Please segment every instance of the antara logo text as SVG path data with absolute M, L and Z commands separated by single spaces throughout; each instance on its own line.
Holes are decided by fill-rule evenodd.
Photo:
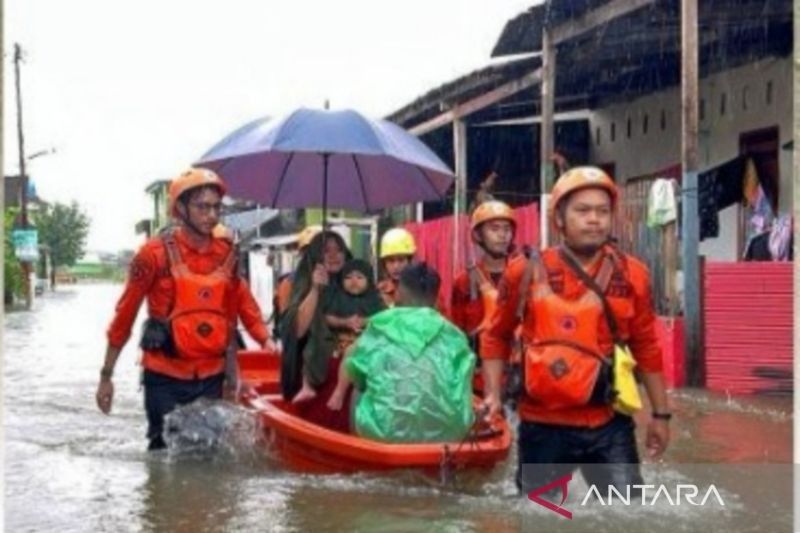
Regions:
M 602 506 L 653 506 L 660 502 L 673 506 L 689 505 L 696 506 L 714 505 L 725 506 L 725 502 L 717 488 L 712 484 L 703 489 L 693 484 L 678 484 L 674 487 L 670 487 L 664 484 L 657 485 L 651 484 L 635 484 L 626 486 L 624 491 L 610 484 L 604 492 L 594 484 L 590 486 L 579 506 L 585 506 L 589 503 L 596 503 Z M 571 520 L 573 516 L 572 512 L 563 507 L 568 495 L 568 485 L 572 478 L 571 473 L 552 482 L 528 492 L 528 499 L 563 517 Z M 561 488 L 561 500 L 559 504 L 543 499 L 542 495 L 557 488 Z

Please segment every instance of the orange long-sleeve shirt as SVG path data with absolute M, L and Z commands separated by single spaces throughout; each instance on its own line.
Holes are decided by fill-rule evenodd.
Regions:
M 613 276 L 606 293 L 610 296 L 629 298 L 632 303 L 632 313 L 628 316 L 616 316 L 620 337 L 627 342 L 640 369 L 646 373 L 662 372 L 662 355 L 655 331 L 655 315 L 651 301 L 650 277 L 646 266 L 634 257 L 626 255 L 624 274 Z M 480 354 L 483 359 L 498 359 L 507 360 L 512 350 L 515 330 L 520 322 L 517 315 L 522 279 L 528 260 L 525 256 L 520 256 L 510 262 L 501 279 L 499 302 L 494 316 L 490 318 L 488 328 L 480 339 Z M 557 410 L 549 410 L 525 397 L 519 403 L 521 420 L 572 426 L 596 427 L 605 423 L 614 415 L 610 407 L 596 406 Z M 556 248 L 549 248 L 542 253 L 542 258 L 552 290 L 566 300 L 578 300 L 587 289 L 578 277 L 562 259 Z M 533 340 L 535 321 L 530 300 L 521 324 L 521 334 L 523 342 Z M 598 340 L 600 348 L 608 353 L 613 347 L 612 337 L 605 319 L 598 323 Z M 600 261 L 588 273 L 596 276 Z
M 147 312 L 150 317 L 164 319 L 168 317 L 175 297 L 175 284 L 170 272 L 165 245 L 160 238 L 154 238 L 145 243 L 132 260 L 124 290 L 116 306 L 115 313 L 107 331 L 109 346 L 122 349 L 130 337 L 133 324 L 143 301 L 147 299 Z M 240 318 L 252 338 L 262 345 L 268 338 L 268 332 L 262 321 L 261 312 L 245 281 L 235 276 L 226 295 L 226 309 L 231 323 Z M 151 370 L 181 379 L 202 378 L 221 373 L 224 369 L 224 359 L 190 360 L 166 357 L 159 352 L 145 351 L 142 362 L 143 366 Z M 224 261 L 231 249 L 230 241 L 222 239 L 213 239 L 211 244 L 203 249 L 195 248 L 182 231 L 177 229 L 175 237 L 182 259 L 191 271 L 203 274 L 210 273 Z

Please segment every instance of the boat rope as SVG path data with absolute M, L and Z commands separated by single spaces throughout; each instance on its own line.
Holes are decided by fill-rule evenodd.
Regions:
M 456 467 L 455 458 L 459 453 L 465 443 L 469 441 L 471 449 L 476 449 L 478 446 L 478 441 L 482 438 L 493 436 L 497 434 L 497 430 L 493 429 L 487 434 L 481 432 L 477 429 L 484 421 L 484 419 L 488 413 L 488 406 L 483 405 L 481 408 L 474 410 L 474 420 L 467 433 L 464 437 L 458 444 L 454 452 L 451 452 L 448 444 L 444 444 L 442 458 L 440 465 L 440 476 L 442 485 L 447 485 L 453 479 L 453 475 Z

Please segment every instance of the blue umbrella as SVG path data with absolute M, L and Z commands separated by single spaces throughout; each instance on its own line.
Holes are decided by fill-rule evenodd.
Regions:
M 201 157 L 196 165 L 214 170 L 225 180 L 230 196 L 254 201 L 276 208 L 300 208 L 318 206 L 323 208 L 323 220 L 328 207 L 368 212 L 404 204 L 442 199 L 454 180 L 454 174 L 424 143 L 395 124 L 386 121 L 369 119 L 353 110 L 336 111 L 300 109 L 285 117 L 277 119 L 262 118 L 243 126 L 226 137 Z

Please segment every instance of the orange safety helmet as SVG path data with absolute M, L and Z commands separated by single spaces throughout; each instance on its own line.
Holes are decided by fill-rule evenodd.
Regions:
M 226 194 L 226 187 L 224 183 L 215 172 L 202 168 L 192 168 L 171 181 L 168 192 L 169 202 L 169 212 L 174 216 L 178 215 L 176 208 L 178 198 L 185 192 L 195 188 L 207 186 L 214 186 L 218 188 L 221 196 Z
M 589 188 L 599 188 L 604 190 L 611 196 L 612 209 L 616 206 L 619 194 L 617 187 L 611 178 L 602 170 L 596 167 L 585 166 L 573 168 L 561 175 L 555 184 L 552 191 L 548 213 L 551 220 L 554 220 L 554 214 L 559 205 L 567 196 L 576 191 Z
M 516 230 L 516 222 L 512 208 L 504 202 L 492 200 L 481 203 L 473 212 L 471 218 L 471 230 L 475 230 L 480 225 L 485 222 L 492 220 L 508 220 Z

